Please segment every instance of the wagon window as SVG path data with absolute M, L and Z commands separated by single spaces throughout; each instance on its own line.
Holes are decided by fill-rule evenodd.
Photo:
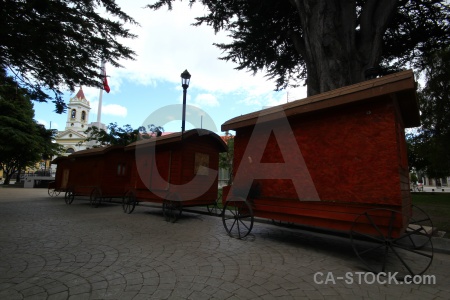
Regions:
M 124 163 L 119 163 L 117 167 L 117 175 L 120 176 L 124 176 L 126 172 L 126 164 Z

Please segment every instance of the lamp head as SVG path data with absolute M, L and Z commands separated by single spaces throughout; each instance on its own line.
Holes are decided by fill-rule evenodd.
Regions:
M 186 70 L 182 73 L 181 72 L 182 87 L 185 89 L 187 89 L 189 86 L 190 79 L 191 77 L 190 73 Z

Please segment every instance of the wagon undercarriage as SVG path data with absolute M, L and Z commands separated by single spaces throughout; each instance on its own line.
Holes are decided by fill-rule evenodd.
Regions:
M 396 279 L 402 280 L 406 275 L 414 276 L 423 274 L 431 265 L 433 258 L 433 249 L 432 238 L 433 225 L 429 216 L 422 209 L 412 205 L 412 217 L 394 209 L 386 208 L 377 208 L 369 209 L 360 214 L 350 223 L 348 232 L 352 247 L 356 255 L 362 262 L 368 271 L 376 273 L 395 274 Z M 253 202 L 240 197 L 232 196 L 226 202 L 221 216 L 224 227 L 229 236 L 240 239 L 247 237 L 253 229 L 255 218 L 259 216 L 259 211 L 255 211 Z M 400 232 L 396 230 L 399 221 L 404 222 L 408 225 Z M 303 225 L 300 221 L 294 224 Z M 278 224 L 276 220 L 272 220 L 274 224 Z

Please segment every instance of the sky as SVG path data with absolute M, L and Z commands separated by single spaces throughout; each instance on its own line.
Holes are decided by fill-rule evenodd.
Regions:
M 165 7 L 155 11 L 143 7 L 153 0 L 117 0 L 118 5 L 138 22 L 140 26 L 126 25 L 134 34 L 138 35 L 137 39 L 120 41 L 136 52 L 135 61 L 125 60 L 120 62 L 123 68 L 116 68 L 106 63 L 105 67 L 109 85 L 111 89 L 110 93 L 103 92 L 102 101 L 101 122 L 107 125 L 115 122 L 121 127 L 128 124 L 135 128 L 152 124 L 163 127 L 165 132 L 181 131 L 182 101 L 181 73 L 186 69 L 192 75 L 187 93 L 186 129 L 202 127 L 221 134 L 220 125 L 234 117 L 286 102 L 306 97 L 306 89 L 302 88 L 286 91 L 274 92 L 275 82 L 267 80 L 264 73 L 254 74 L 244 70 L 236 71 L 237 64 L 217 59 L 223 54 L 213 43 L 229 42 L 230 38 L 223 32 L 215 34 L 213 28 L 206 26 L 197 27 L 191 26 L 195 17 L 206 13 L 202 5 L 196 3 L 191 9 L 186 1 L 182 2 L 176 1 L 171 12 Z M 35 103 L 35 120 L 49 128 L 64 131 L 67 117 L 66 113 L 58 114 L 54 112 L 54 103 Z M 97 122 L 97 113 L 100 93 L 98 89 L 83 86 L 84 93 L 91 106 L 89 122 Z M 76 94 L 77 90 L 73 93 L 67 92 L 63 98 L 66 103 Z

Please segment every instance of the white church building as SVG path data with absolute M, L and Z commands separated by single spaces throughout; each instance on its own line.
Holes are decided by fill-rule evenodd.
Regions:
M 65 149 L 65 156 L 78 151 L 93 147 L 94 143 L 90 142 L 89 144 L 83 141 L 87 138 L 86 130 L 90 127 L 95 126 L 106 130 L 106 126 L 102 123 L 96 122 L 89 123 L 89 113 L 91 108 L 88 100 L 87 100 L 81 87 L 80 88 L 76 95 L 72 97 L 67 105 L 68 106 L 65 130 L 58 133 L 55 139 L 58 144 L 62 145 Z

